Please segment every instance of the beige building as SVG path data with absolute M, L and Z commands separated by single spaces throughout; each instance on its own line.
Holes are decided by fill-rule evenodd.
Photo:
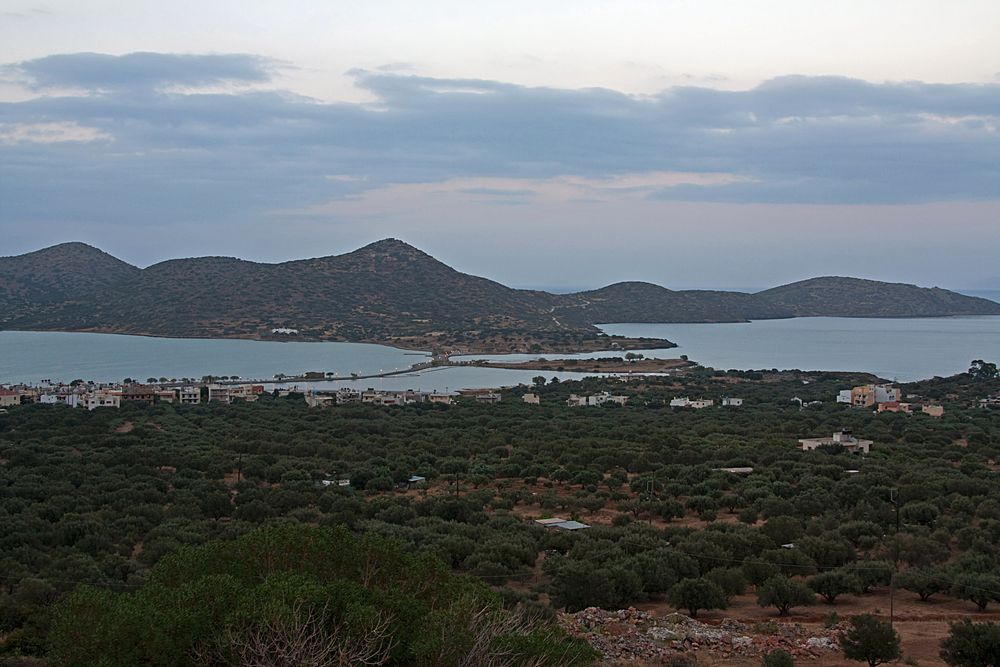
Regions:
M 540 404 L 540 399 L 538 395 L 533 393 L 527 393 L 522 396 L 522 400 L 524 403 L 537 405 Z
M 919 404 L 893 402 L 889 403 L 880 403 L 877 408 L 879 413 L 888 412 L 902 412 L 911 414 L 918 410 L 922 413 L 937 418 L 943 417 L 944 409 L 942 405 Z
M 21 404 L 21 396 L 20 392 L 13 390 L 0 389 L 0 407 L 9 407 L 16 406 Z
M 845 429 L 839 432 L 835 432 L 830 438 L 821 438 L 801 439 L 798 441 L 801 449 L 804 451 L 812 451 L 824 447 L 833 447 L 840 446 L 850 453 L 868 454 L 874 441 L 855 438 L 850 430 Z

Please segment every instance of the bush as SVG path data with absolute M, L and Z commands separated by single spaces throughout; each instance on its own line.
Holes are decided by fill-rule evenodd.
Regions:
M 595 655 L 591 649 L 552 626 L 531 623 L 504 610 L 500 598 L 479 581 L 452 574 L 439 559 L 413 554 L 400 543 L 378 538 L 356 538 L 345 530 L 286 525 L 253 531 L 236 540 L 183 549 L 161 561 L 152 571 L 148 583 L 133 593 L 118 594 L 84 585 L 62 600 L 54 610 L 50 644 L 53 663 L 69 667 L 89 665 L 144 665 L 166 667 L 203 664 L 274 664 L 274 655 L 296 655 L 295 663 L 320 664 L 316 656 L 338 654 L 351 664 L 486 664 L 492 659 L 491 651 L 501 646 L 531 664 L 565 664 L 562 651 L 569 651 L 571 664 L 589 664 Z
M 727 601 L 724 591 L 714 582 L 699 578 L 688 578 L 680 581 L 669 590 L 668 599 L 671 604 L 680 609 L 687 609 L 691 618 L 696 618 L 699 610 L 722 609 L 727 608 Z
M 869 614 L 865 614 L 851 618 L 851 627 L 841 638 L 841 644 L 845 657 L 852 660 L 866 662 L 872 667 L 898 659 L 900 655 L 900 643 L 898 635 L 889 623 L 881 620 Z
M 766 654 L 762 660 L 762 667 L 794 667 L 795 664 L 791 654 L 783 650 L 779 649 Z
M 982 667 L 1000 665 L 1000 625 L 992 622 L 974 623 L 967 618 L 951 624 L 948 637 L 941 642 L 940 656 L 951 667 Z
M 839 595 L 847 593 L 861 594 L 861 582 L 855 577 L 842 570 L 819 573 L 808 580 L 808 587 L 823 597 L 827 604 L 833 604 Z
M 787 615 L 793 607 L 814 604 L 815 597 L 811 590 L 801 581 L 791 579 L 783 575 L 778 575 L 769 579 L 758 587 L 757 596 L 758 605 L 762 607 L 774 606 L 782 616 Z

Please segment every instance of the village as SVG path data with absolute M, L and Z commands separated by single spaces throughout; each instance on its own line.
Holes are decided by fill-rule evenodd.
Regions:
M 173 381 L 164 383 L 125 381 L 118 383 L 97 383 L 78 380 L 68 384 L 44 382 L 34 385 L 0 385 L 0 409 L 35 403 L 93 410 L 99 408 L 120 408 L 123 403 L 133 402 L 190 405 L 205 403 L 229 404 L 235 401 L 253 402 L 267 390 L 264 383 L 233 384 L 209 381 L 180 385 Z M 279 398 L 301 393 L 309 408 L 358 403 L 386 406 L 397 406 L 424 403 L 451 405 L 461 397 L 483 404 L 499 403 L 508 387 L 490 388 L 468 388 L 455 391 L 383 390 L 347 387 L 331 390 L 301 389 L 297 386 L 276 385 L 273 391 Z M 836 402 L 860 409 L 873 408 L 878 412 L 921 413 L 937 419 L 944 415 L 944 407 L 912 395 L 902 402 L 901 389 L 888 384 L 868 384 L 838 391 Z M 631 397 L 603 391 L 582 396 L 572 392 L 564 403 L 571 407 L 588 407 L 610 405 L 624 406 Z M 668 403 L 671 408 L 700 410 L 717 405 L 714 398 L 673 397 Z M 718 403 L 723 408 L 742 408 L 746 399 L 724 395 Z M 523 404 L 541 404 L 540 394 L 528 391 L 519 396 Z M 977 401 L 981 408 L 1000 408 L 1000 398 L 989 396 Z M 818 401 L 803 402 L 799 397 L 792 397 L 802 408 L 822 404 Z
M 301 389 L 297 386 L 276 386 L 269 392 L 263 383 L 231 384 L 205 382 L 174 386 L 170 383 L 140 383 L 132 381 L 107 384 L 76 381 L 68 384 L 43 382 L 38 385 L 0 385 L 0 415 L 9 408 L 33 403 L 91 410 L 102 408 L 116 409 L 127 403 L 194 405 L 206 403 L 227 405 L 238 401 L 253 402 L 266 392 L 280 398 L 301 395 L 309 408 L 322 408 L 338 405 L 362 404 L 378 406 L 404 406 L 424 403 L 449 406 L 460 400 L 489 405 L 499 403 L 510 387 L 461 389 L 456 391 L 384 390 L 345 387 L 331 390 Z M 925 401 L 918 396 L 910 396 L 903 402 L 900 388 L 887 384 L 865 384 L 837 391 L 836 402 L 857 409 L 874 409 L 876 413 L 922 414 L 938 419 L 944 416 L 944 406 Z M 842 429 L 829 436 L 800 438 L 797 443 L 800 450 L 839 449 L 853 454 L 868 455 L 871 451 L 874 441 L 857 437 L 848 429 Z M 593 394 L 570 394 L 564 404 L 569 407 L 625 406 L 630 396 L 601 391 Z M 667 403 L 671 409 L 702 410 L 716 405 L 716 399 L 675 397 Z M 723 396 L 717 405 L 723 408 L 738 408 L 744 405 L 744 398 Z M 540 406 L 542 397 L 532 390 L 520 394 L 521 403 Z M 977 401 L 980 408 L 1000 408 L 1000 397 L 989 396 Z M 802 409 L 823 403 L 819 401 L 805 402 L 794 396 Z

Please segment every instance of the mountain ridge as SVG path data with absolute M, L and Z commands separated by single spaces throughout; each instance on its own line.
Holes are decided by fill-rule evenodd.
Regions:
M 717 290 L 673 290 L 649 282 L 623 281 L 593 290 L 564 294 L 511 288 L 490 279 L 459 272 L 416 247 L 392 238 L 377 241 L 347 253 L 269 263 L 220 256 L 168 259 L 140 269 L 87 244 L 72 242 L 0 259 L 0 329 L 93 331 L 187 337 L 274 338 L 273 328 L 297 329 L 301 339 L 378 342 L 425 349 L 452 347 L 480 351 L 544 348 L 568 351 L 577 346 L 608 346 L 610 340 L 594 325 L 613 322 L 727 322 L 822 315 L 854 317 L 919 317 L 961 315 L 1000 315 L 1000 303 L 939 289 L 837 276 L 806 279 L 754 293 Z

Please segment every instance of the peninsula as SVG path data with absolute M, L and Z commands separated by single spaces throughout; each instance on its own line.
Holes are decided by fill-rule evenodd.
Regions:
M 488 279 L 461 273 L 399 239 L 384 239 L 347 254 L 271 264 L 226 257 L 178 258 L 140 269 L 84 243 L 66 243 L 23 255 L 0 258 L 0 330 L 78 331 L 180 337 L 369 342 L 446 353 L 562 353 L 600 350 L 661 349 L 675 346 L 663 339 L 614 337 L 602 333 L 596 324 L 618 322 L 740 322 L 756 319 L 820 316 L 873 317 L 917 317 L 1000 314 L 1000 304 L 937 288 L 837 277 L 815 278 L 756 293 L 697 290 L 677 291 L 644 282 L 621 282 L 596 290 L 565 294 L 513 289 Z

